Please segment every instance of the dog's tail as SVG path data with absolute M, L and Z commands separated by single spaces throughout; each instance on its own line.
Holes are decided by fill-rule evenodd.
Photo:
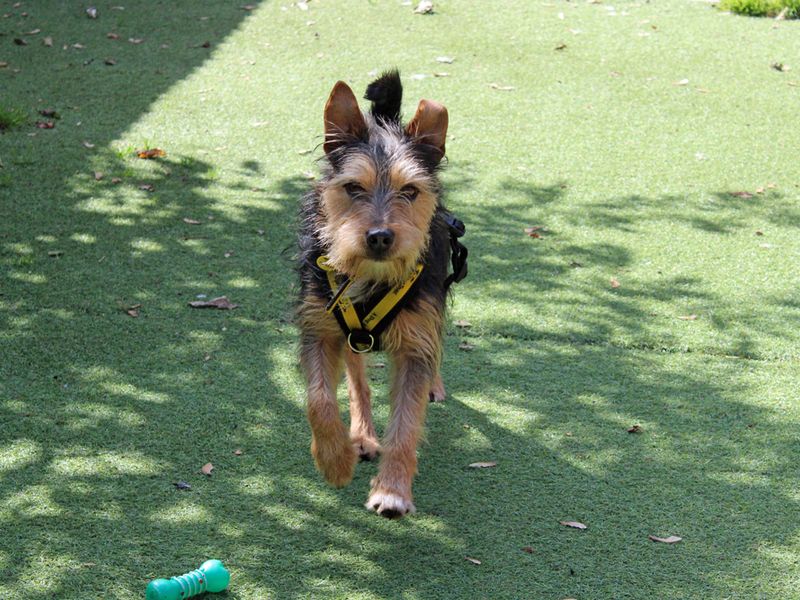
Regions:
M 402 97 L 402 86 L 398 69 L 393 69 L 383 73 L 380 77 L 368 85 L 364 98 L 372 102 L 371 113 L 377 119 L 389 122 L 399 122 Z

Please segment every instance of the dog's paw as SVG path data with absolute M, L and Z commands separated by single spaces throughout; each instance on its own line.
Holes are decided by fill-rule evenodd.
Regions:
M 407 514 L 416 512 L 415 506 L 410 498 L 405 498 L 397 493 L 381 489 L 377 489 L 371 493 L 365 507 L 370 510 L 381 516 L 392 519 L 400 518 Z
M 371 436 L 363 435 L 358 436 L 351 436 L 351 439 L 354 450 L 358 455 L 361 461 L 371 461 L 377 458 L 381 451 L 380 445 L 377 439 Z
M 356 461 L 356 453 L 347 435 L 323 439 L 315 436 L 312 439 L 311 451 L 318 469 L 329 483 L 336 487 L 346 486 L 352 479 Z
M 443 402 L 446 396 L 445 387 L 440 375 L 434 379 L 429 394 L 429 398 L 430 402 Z

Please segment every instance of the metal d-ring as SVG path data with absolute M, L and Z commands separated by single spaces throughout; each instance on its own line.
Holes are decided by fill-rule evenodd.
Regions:
M 359 354 L 364 353 L 370 352 L 373 348 L 375 341 L 374 337 L 368 333 L 370 341 L 369 343 L 369 347 L 363 350 L 360 350 L 356 347 L 355 347 L 351 341 L 352 332 L 347 335 L 347 343 L 352 351 Z

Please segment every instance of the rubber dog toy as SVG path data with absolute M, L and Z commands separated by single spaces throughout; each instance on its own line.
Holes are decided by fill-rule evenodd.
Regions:
M 207 592 L 221 592 L 228 586 L 230 579 L 230 574 L 219 560 L 208 560 L 197 569 L 177 577 L 173 577 L 169 579 L 155 579 L 148 584 L 146 591 L 146 600 L 183 600 Z

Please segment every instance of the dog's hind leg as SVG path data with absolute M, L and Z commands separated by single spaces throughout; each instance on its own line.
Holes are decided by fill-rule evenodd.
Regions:
M 350 438 L 354 449 L 362 460 L 374 460 L 380 452 L 380 447 L 372 420 L 371 407 L 371 394 L 366 375 L 364 356 L 345 349 L 345 358 L 350 406 Z
M 301 362 L 308 381 L 307 415 L 312 429 L 311 452 L 318 468 L 328 482 L 337 487 L 341 487 L 348 484 L 352 478 L 356 460 L 356 456 L 346 428 L 340 417 L 336 394 L 337 385 L 341 377 L 343 362 L 343 343 L 339 336 L 320 337 L 303 336 L 301 352 Z

